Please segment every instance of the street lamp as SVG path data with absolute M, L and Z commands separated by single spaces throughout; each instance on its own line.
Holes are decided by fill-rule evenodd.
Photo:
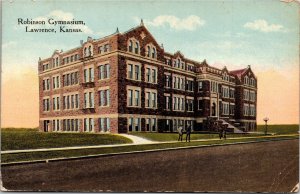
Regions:
M 265 135 L 267 135 L 267 123 L 269 119 L 270 118 L 266 117 L 263 119 L 265 122 Z

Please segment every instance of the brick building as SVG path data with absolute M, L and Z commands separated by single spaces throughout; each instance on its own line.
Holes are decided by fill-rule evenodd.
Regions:
M 204 61 L 198 62 L 187 58 L 179 51 L 173 54 L 166 52 L 163 47 L 158 44 L 142 23 L 140 25 L 124 33 L 118 32 L 100 39 L 93 39 L 89 37 L 86 42 L 81 41 L 81 46 L 64 52 L 56 51 L 48 59 L 38 60 L 39 82 L 40 118 L 39 123 L 41 131 L 100 132 L 123 133 L 134 131 L 146 131 L 150 132 L 169 131 L 176 131 L 178 127 L 191 126 L 194 131 L 209 130 L 218 130 L 218 127 L 225 127 L 229 131 L 240 130 L 247 131 L 256 129 L 257 85 L 257 80 L 249 65 L 246 69 L 230 71 L 225 67 L 220 69 L 211 66 Z

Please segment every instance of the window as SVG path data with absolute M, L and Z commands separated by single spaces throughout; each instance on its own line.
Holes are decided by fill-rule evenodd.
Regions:
M 55 131 L 60 131 L 60 120 L 56 119 L 58 120 L 53 120 L 52 123 L 52 130 Z
M 249 100 L 254 102 L 256 98 L 255 92 L 253 91 L 249 91 Z
M 229 98 L 229 87 L 222 86 L 222 97 L 225 98 Z
M 145 50 L 146 50 L 145 56 L 149 58 L 151 58 L 156 59 L 157 57 L 157 51 L 155 46 L 151 43 L 147 45 Z
M 128 98 L 128 106 L 133 106 L 133 90 L 129 89 L 127 92 Z
M 109 44 L 105 44 L 104 47 L 104 52 L 108 52 L 110 49 L 109 48 Z
M 71 72 L 73 73 L 64 74 L 63 77 L 63 86 L 66 87 L 64 86 L 69 86 L 78 84 L 78 72 Z
M 135 80 L 139 80 L 140 68 L 140 66 L 139 65 L 135 65 Z
M 110 90 L 108 89 L 104 90 L 100 90 L 99 93 L 99 106 L 109 106 L 110 104 Z
M 151 66 L 146 65 L 145 68 L 145 82 L 150 83 L 157 83 L 157 67 Z
M 194 100 L 192 99 L 187 99 L 186 102 L 187 111 L 189 111 L 193 112 L 194 110 Z
M 200 81 L 198 83 L 198 91 L 202 91 L 203 87 L 203 83 L 204 82 Z
M 184 77 L 180 77 L 176 75 L 173 75 L 172 80 L 173 78 L 173 89 L 185 90 L 185 81 Z
M 92 118 L 84 118 L 84 132 L 90 132 L 94 131 L 94 119 Z
M 48 79 L 44 79 L 43 82 L 43 90 L 46 90 L 44 91 L 49 90 L 50 90 L 50 78 L 46 78 Z
M 249 100 L 249 90 L 245 90 L 244 88 L 244 100 Z
M 129 52 L 133 52 L 133 41 L 131 40 L 129 40 L 129 47 L 128 48 Z
M 155 90 L 145 89 L 145 108 L 157 108 L 157 91 Z
M 140 91 L 141 89 L 137 87 L 130 87 L 130 85 L 127 89 L 127 106 L 130 107 L 140 107 L 141 105 L 141 95 Z
M 50 100 L 48 97 L 47 99 L 43 99 L 43 111 L 49 111 L 50 109 Z
M 244 116 L 248 116 L 249 114 L 249 104 L 244 104 L 243 109 Z
M 108 118 L 99 118 L 99 131 L 102 132 L 109 132 L 110 130 L 110 119 Z
M 93 82 L 94 82 L 94 68 L 88 68 L 84 69 L 84 83 Z
M 140 131 L 141 129 L 141 119 L 139 118 L 134 117 L 136 118 L 129 117 L 131 118 L 128 118 L 128 131 Z
M 204 103 L 203 100 L 199 99 L 198 102 L 198 110 L 202 111 L 204 107 Z
M 210 90 L 211 92 L 218 93 L 218 83 L 213 81 L 211 81 Z
M 156 58 L 156 50 L 153 46 L 152 51 L 152 58 Z
M 235 89 L 234 88 L 230 88 L 230 98 L 235 98 Z
M 194 81 L 192 80 L 186 80 L 186 89 L 189 91 L 194 91 Z
M 170 96 L 165 96 L 165 103 L 166 107 L 165 108 L 166 110 L 170 110 L 171 108 L 171 101 Z
M 103 46 L 98 46 L 98 53 L 100 54 L 104 52 L 103 50 Z
M 128 131 L 131 131 L 129 132 L 133 131 L 133 118 L 128 118 Z
M 127 78 L 132 79 L 133 79 L 133 65 L 132 64 L 128 64 L 127 66 L 127 70 L 128 74 L 127 72 Z
M 84 108 L 94 108 L 94 93 L 92 92 L 85 92 L 84 95 Z
M 170 88 L 171 86 L 171 76 L 169 75 L 165 75 L 165 86 L 166 88 Z
M 79 121 L 79 119 L 64 119 L 63 122 L 63 131 L 79 131 L 80 126 Z
M 79 107 L 79 95 L 77 94 L 67 94 L 63 96 L 63 109 L 78 109 Z
M 146 68 L 146 82 L 150 82 L 151 76 L 151 69 L 150 68 Z
M 185 103 L 184 103 L 185 101 L 184 96 L 181 96 L 173 95 L 173 110 L 176 111 L 184 111 L 185 107 L 184 108 Z
M 157 122 L 156 118 L 146 118 L 146 131 L 152 131 L 153 132 L 157 130 Z
M 255 116 L 255 105 L 253 105 L 251 104 L 249 108 L 250 108 L 249 111 L 249 115 L 251 116 Z
M 151 49 L 150 46 L 147 46 L 147 57 L 150 57 L 151 53 Z
M 245 85 L 249 85 L 249 80 L 248 76 L 245 76 L 244 79 L 244 83 Z
M 99 77 L 100 81 L 102 79 L 106 79 L 110 77 L 110 65 L 108 64 L 104 64 L 106 65 L 102 65 L 98 66 Z
M 129 38 L 128 45 L 128 51 L 133 53 L 138 54 L 140 53 L 140 47 L 139 43 L 136 39 L 132 38 L 130 40 Z
M 224 103 L 223 101 L 222 106 L 222 114 L 225 115 L 229 115 L 229 103 Z
M 52 104 L 53 110 L 59 110 L 60 108 L 60 98 L 58 97 L 53 97 L 52 101 L 53 105 Z
M 136 42 L 135 50 L 135 54 L 139 54 L 139 44 L 140 43 Z
M 127 77 L 128 79 L 140 81 L 141 79 L 141 71 L 140 64 L 132 65 L 134 64 L 127 64 Z
M 231 80 L 229 79 L 229 75 L 225 72 L 222 77 L 222 80 L 227 81 Z
M 54 89 L 56 89 L 60 87 L 60 76 L 56 76 L 52 77 L 53 90 Z

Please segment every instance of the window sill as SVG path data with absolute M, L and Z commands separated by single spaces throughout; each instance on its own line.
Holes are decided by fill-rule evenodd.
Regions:
M 126 79 L 132 81 L 134 81 L 141 82 L 140 78 L 139 80 L 133 79 L 127 77 Z

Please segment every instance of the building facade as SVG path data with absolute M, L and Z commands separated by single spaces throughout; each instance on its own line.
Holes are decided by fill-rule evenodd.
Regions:
M 218 130 L 222 127 L 230 131 L 240 130 L 247 131 L 256 130 L 257 84 L 257 79 L 249 66 L 245 69 L 230 71 L 225 67 L 220 69 L 208 65 L 206 61 L 198 62 L 187 58 L 179 51 L 173 54 L 166 52 L 163 47 L 158 44 L 146 27 L 142 24 L 124 33 L 117 32 L 101 39 L 93 39 L 89 37 L 86 42 L 81 41 L 81 46 L 65 52 L 56 50 L 49 58 L 38 61 L 39 83 L 40 116 L 39 125 L 41 131 L 92 132 L 99 132 L 124 133 L 136 131 L 155 132 L 175 132 L 180 127 L 191 126 L 194 131 Z

